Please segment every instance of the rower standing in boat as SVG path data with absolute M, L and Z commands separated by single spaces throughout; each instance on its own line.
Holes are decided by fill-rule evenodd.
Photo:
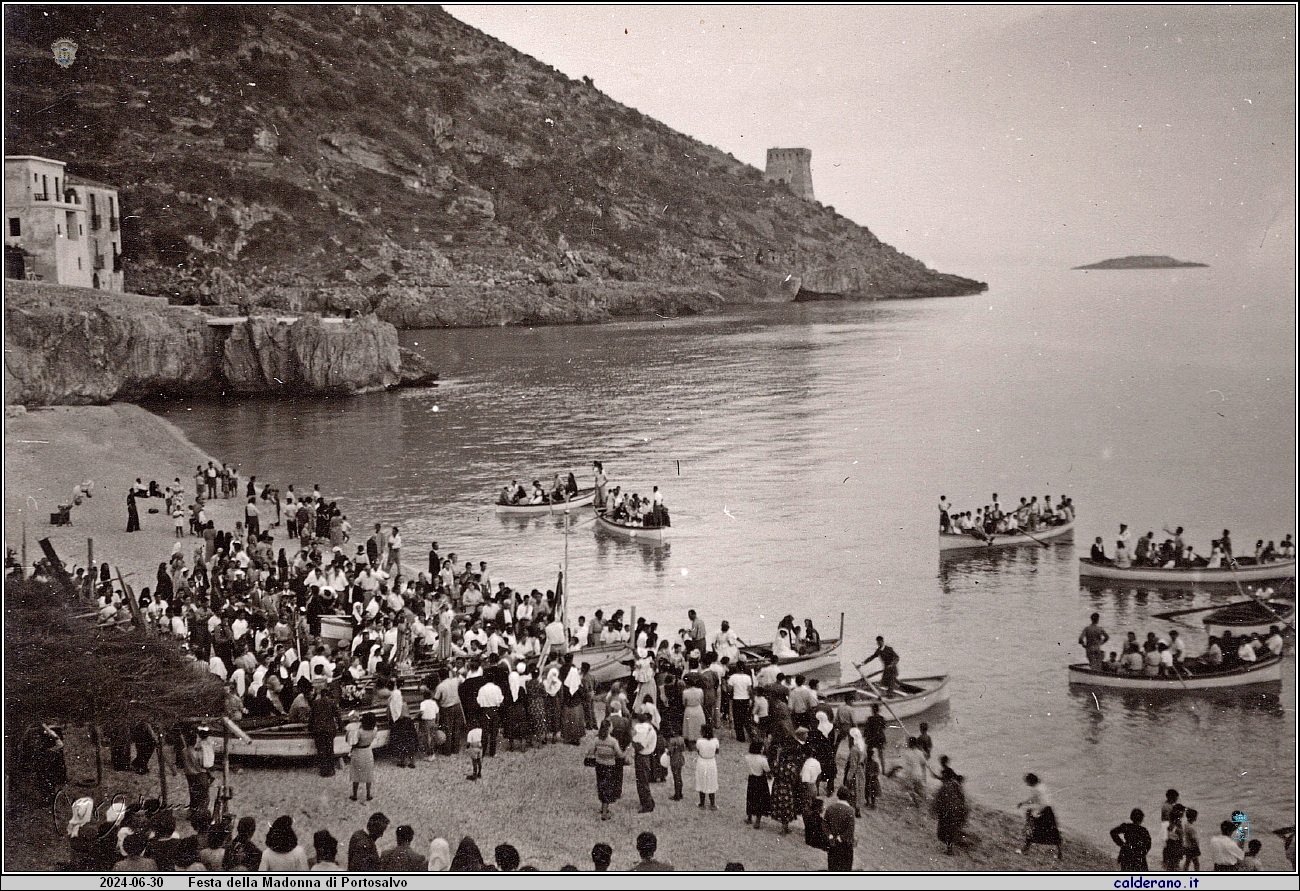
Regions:
M 899 656 L 893 649 L 886 644 L 883 636 L 876 636 L 877 649 L 860 664 L 864 666 L 876 658 L 880 658 L 883 668 L 882 683 L 889 695 L 894 695 L 897 691 L 899 676 L 898 672 Z
M 595 471 L 595 484 L 596 490 L 594 507 L 598 510 L 603 510 L 606 506 L 608 480 L 603 471 L 603 465 L 601 461 L 593 461 L 593 468 Z
M 1094 670 L 1101 670 L 1104 657 L 1103 647 L 1109 639 L 1109 635 L 1099 624 L 1100 615 L 1094 612 L 1090 617 L 1090 624 L 1080 633 L 1079 642 L 1084 648 L 1089 666 Z
M 939 501 L 940 523 L 940 532 L 946 534 L 951 534 L 953 530 L 950 515 L 951 505 L 947 500 L 945 495 L 941 495 Z

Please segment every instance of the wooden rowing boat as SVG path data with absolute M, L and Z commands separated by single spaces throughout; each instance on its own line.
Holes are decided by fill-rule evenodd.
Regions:
M 1092 669 L 1087 663 L 1073 664 L 1068 667 L 1068 678 L 1071 685 L 1087 686 L 1166 693 L 1175 693 L 1232 688 L 1265 684 L 1281 686 L 1281 657 L 1270 657 L 1246 665 L 1224 670 L 1209 670 L 1194 662 L 1184 662 L 1190 674 L 1180 677 L 1150 677 L 1139 674 L 1118 674 Z
M 1238 563 L 1236 568 L 1226 567 L 1214 569 L 1195 567 L 1178 567 L 1167 569 L 1145 566 L 1122 568 L 1113 565 L 1096 563 L 1088 558 L 1080 558 L 1080 579 L 1099 579 L 1137 584 L 1224 585 L 1286 579 L 1294 577 L 1296 564 L 1295 559 L 1257 565 Z
M 334 641 L 336 647 L 339 642 L 350 643 L 354 635 L 355 623 L 351 615 L 334 615 L 326 614 L 320 616 L 321 630 L 320 637 L 322 641 Z
M 607 519 L 603 511 L 596 514 L 595 527 L 599 530 L 621 537 L 649 543 L 661 543 L 665 541 L 667 531 L 669 527 L 651 527 L 627 525 Z
M 840 674 L 839 649 L 843 638 L 823 638 L 817 651 L 812 653 L 781 658 L 778 663 L 781 673 L 790 678 L 802 675 L 809 679 L 816 679 L 821 682 L 838 683 Z M 773 644 L 746 645 L 740 648 L 741 660 L 752 665 L 756 670 L 770 664 L 773 651 Z
M 549 502 L 542 504 L 504 504 L 496 503 L 494 507 L 497 514 L 522 516 L 523 515 L 535 515 L 561 512 L 592 504 L 595 498 L 596 488 L 581 489 L 581 490 L 566 501 L 560 502 Z
M 897 695 L 881 698 L 876 691 L 884 692 L 883 687 L 877 683 L 874 690 L 864 679 L 848 685 L 820 690 L 823 702 L 834 707 L 846 704 L 850 707 L 855 724 L 862 724 L 871 715 L 871 705 L 882 704 L 882 712 L 887 716 L 890 711 L 900 719 L 920 714 L 948 701 L 949 675 L 938 675 L 926 677 L 899 679 Z M 886 703 L 889 710 L 883 710 Z
M 286 759 L 303 759 L 317 757 L 315 741 L 305 723 L 271 725 L 258 728 L 240 727 L 246 738 L 231 736 L 229 741 L 231 757 L 256 757 Z M 378 749 L 385 747 L 389 739 L 388 712 L 386 706 L 361 710 L 373 712 L 378 720 L 373 748 Z M 335 756 L 347 755 L 350 750 L 345 734 L 338 734 L 334 741 Z M 222 754 L 226 741 L 222 737 L 212 736 L 211 740 L 216 754 Z
M 1211 612 L 1202 619 L 1207 634 L 1219 636 L 1228 630 L 1233 636 L 1250 635 L 1256 633 L 1267 635 L 1273 626 L 1285 629 L 1294 625 L 1295 606 L 1289 602 L 1278 600 L 1267 601 L 1267 608 L 1255 599 L 1227 605 Z
M 939 533 L 939 549 L 941 553 L 956 551 L 970 551 L 1017 547 L 1040 544 L 1065 538 L 1073 533 L 1074 521 L 1057 526 L 1049 526 L 1027 533 L 1017 533 L 995 534 L 982 538 L 963 533 L 953 534 Z

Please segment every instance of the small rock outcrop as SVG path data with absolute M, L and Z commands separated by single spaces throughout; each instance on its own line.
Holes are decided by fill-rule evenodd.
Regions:
M 404 385 L 427 385 L 437 378 L 430 366 L 411 353 L 404 364 L 395 327 L 373 316 L 349 319 L 324 319 L 311 315 L 294 318 L 261 317 L 220 319 L 187 307 L 172 307 L 161 299 L 8 281 L 5 306 L 5 402 L 24 405 L 93 404 L 183 395 L 313 395 L 362 393 Z
M 221 348 L 220 374 L 231 394 L 359 393 L 387 389 L 401 382 L 401 364 L 396 329 L 372 316 L 360 319 L 324 321 L 316 316 L 304 316 L 289 324 L 270 317 L 254 317 L 233 325 Z

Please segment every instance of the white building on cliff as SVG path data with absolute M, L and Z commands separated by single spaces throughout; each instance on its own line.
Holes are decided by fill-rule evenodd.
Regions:
M 115 187 L 66 174 L 64 162 L 33 156 L 6 156 L 5 161 L 5 277 L 124 292 L 118 192 Z

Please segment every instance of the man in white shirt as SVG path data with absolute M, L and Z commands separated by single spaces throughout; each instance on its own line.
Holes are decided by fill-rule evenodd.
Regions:
M 1214 871 L 1236 871 L 1240 862 L 1245 856 L 1242 850 L 1232 836 L 1236 830 L 1236 826 L 1230 819 L 1220 822 L 1220 835 L 1210 839 L 1206 847 Z
M 770 686 L 776 683 L 781 675 L 779 665 L 779 661 L 776 657 L 772 657 L 770 663 L 762 668 L 759 672 L 756 681 L 758 686 L 763 687 Z
M 746 740 L 746 733 L 751 721 L 751 689 L 753 685 L 753 680 L 749 673 L 743 670 L 735 670 L 727 680 L 727 686 L 730 692 L 733 722 L 737 740 L 742 742 Z
M 635 776 L 640 805 L 639 813 L 648 813 L 654 810 L 655 804 L 650 787 L 651 778 L 654 772 L 653 755 L 658 743 L 658 737 L 648 712 L 640 712 L 633 728 L 632 745 L 635 755 Z
M 543 652 L 543 663 L 549 654 L 556 653 L 561 657 L 567 654 L 567 634 L 562 622 L 557 618 L 545 626 L 545 646 Z
M 421 738 L 428 760 L 433 761 L 435 757 L 436 743 L 436 734 L 440 709 L 432 691 L 426 688 L 423 699 L 420 704 L 419 723 Z
M 1248 638 L 1243 637 L 1237 652 L 1238 658 L 1242 663 L 1253 663 L 1257 661 L 1257 656 L 1252 641 Z
M 1280 656 L 1284 649 L 1284 639 L 1280 632 L 1279 626 L 1274 625 L 1270 627 L 1270 636 L 1266 639 L 1266 644 L 1270 653 L 1274 656 Z
M 489 680 L 480 687 L 477 697 L 477 702 L 481 710 L 483 725 L 483 744 L 486 757 L 494 757 L 496 753 L 498 731 L 500 724 L 500 708 L 504 700 L 504 696 L 500 686 Z

